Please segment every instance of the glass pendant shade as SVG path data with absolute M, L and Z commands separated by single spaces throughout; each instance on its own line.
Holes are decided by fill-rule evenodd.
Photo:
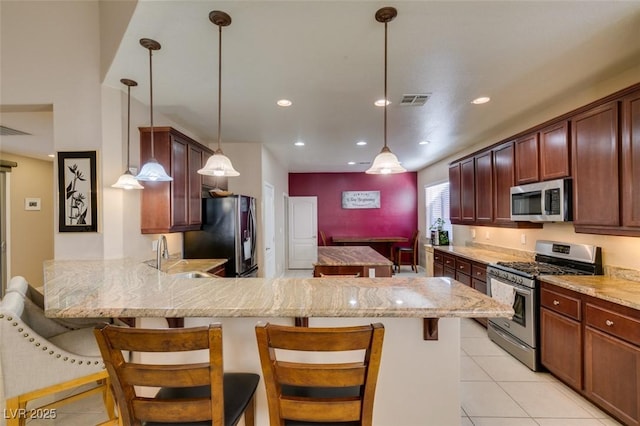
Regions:
M 371 167 L 365 172 L 368 174 L 392 174 L 403 173 L 407 170 L 400 164 L 398 159 L 395 154 L 393 154 L 387 146 L 384 146 L 380 153 L 376 156 Z
M 218 149 L 207 161 L 204 167 L 197 171 L 199 174 L 219 177 L 234 177 L 241 175 L 234 168 L 229 158 L 223 154 L 222 150 Z
M 126 189 L 124 190 L 139 189 L 144 189 L 144 188 L 132 174 L 129 170 L 126 170 L 118 179 L 116 183 L 112 185 L 113 188 Z
M 174 179 L 166 173 L 164 167 L 154 158 L 150 158 L 142 167 L 139 174 L 135 178 L 136 180 L 143 181 L 171 181 Z

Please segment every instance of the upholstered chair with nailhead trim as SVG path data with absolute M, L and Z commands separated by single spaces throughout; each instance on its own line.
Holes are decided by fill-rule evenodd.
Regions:
M 4 412 L 7 426 L 25 425 L 26 419 L 25 414 L 43 412 L 38 410 L 42 405 L 32 405 L 39 399 L 60 393 L 71 395 L 53 403 L 47 398 L 46 410 L 97 392 L 102 392 L 109 419 L 115 419 L 114 405 L 107 373 L 91 327 L 70 330 L 51 320 L 47 323 L 47 318 L 43 315 L 31 324 L 25 310 L 26 280 L 12 279 L 9 283 L 6 294 L 0 303 L 0 365 L 2 373 L 2 389 L 6 403 Z M 75 394 L 76 388 L 82 387 L 83 391 Z M 96 384 L 87 390 L 87 384 Z

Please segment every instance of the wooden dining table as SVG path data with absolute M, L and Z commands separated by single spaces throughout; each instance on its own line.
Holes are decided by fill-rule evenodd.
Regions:
M 358 245 L 356 246 L 368 245 L 392 261 L 393 261 L 393 252 L 392 248 L 395 243 L 405 243 L 409 241 L 408 237 L 394 236 L 332 236 L 331 240 L 336 245 L 341 245 L 345 246 L 350 245 Z

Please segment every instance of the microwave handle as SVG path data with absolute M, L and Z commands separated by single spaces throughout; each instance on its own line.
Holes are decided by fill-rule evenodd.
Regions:
M 550 214 L 551 207 L 552 201 L 552 191 L 548 190 L 543 190 L 544 197 L 543 195 L 542 200 L 543 198 L 544 202 L 542 210 L 543 210 L 544 214 Z

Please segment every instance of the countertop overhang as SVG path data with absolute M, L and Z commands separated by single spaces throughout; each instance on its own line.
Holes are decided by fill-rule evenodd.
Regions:
M 344 278 L 180 278 L 131 259 L 111 260 L 60 260 L 46 261 L 44 265 L 44 290 L 46 315 L 52 317 L 319 317 L 397 317 L 420 318 L 471 317 L 512 317 L 513 309 L 452 279 L 440 277 Z

